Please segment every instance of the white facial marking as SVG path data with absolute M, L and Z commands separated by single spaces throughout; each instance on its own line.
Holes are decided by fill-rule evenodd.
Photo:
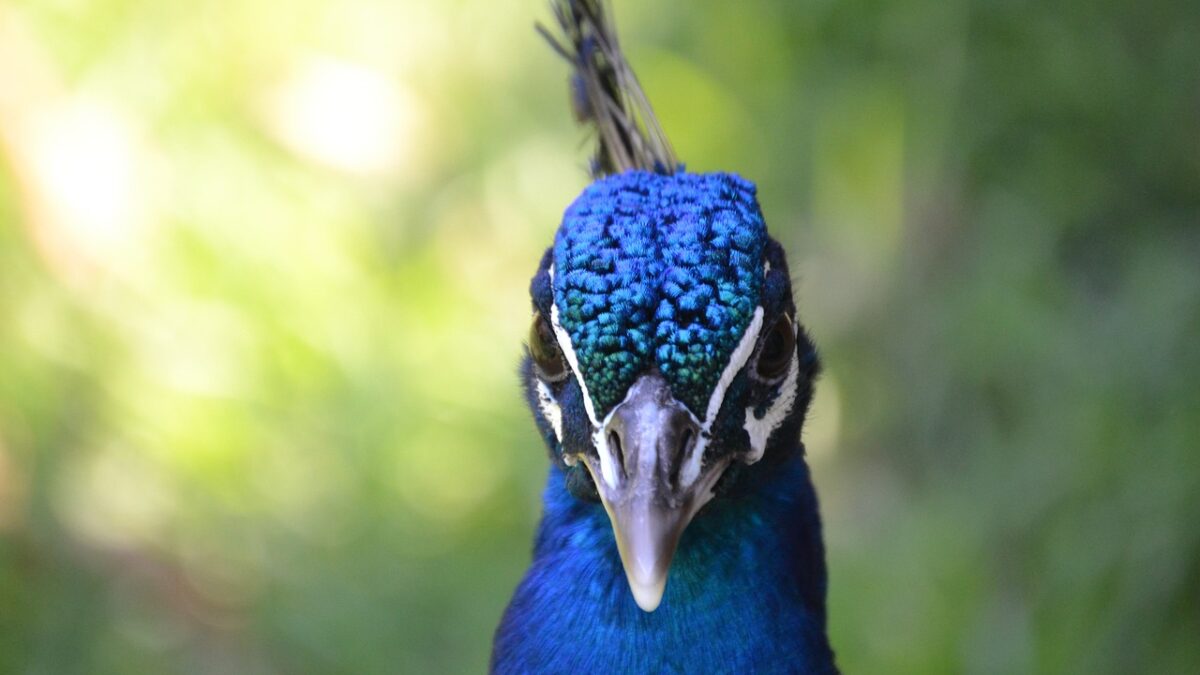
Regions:
M 592 440 L 599 456 L 602 479 L 610 486 L 615 488 L 617 484 L 616 463 L 603 432 L 612 412 L 602 421 L 597 419 L 594 405 L 579 367 L 577 354 L 574 349 L 569 335 L 560 323 L 558 306 L 554 303 L 551 307 L 551 325 L 563 354 L 575 376 L 583 395 L 585 409 L 593 429 Z M 571 465 L 578 461 L 576 457 L 569 457 L 565 460 Z M 553 283 L 553 266 L 549 271 Z
M 560 406 L 554 398 L 549 386 L 538 377 L 537 382 L 538 403 L 542 414 L 551 425 L 557 439 L 561 444 L 562 438 L 562 411 Z
M 582 392 L 587 414 L 594 428 L 598 423 L 593 404 L 580 370 L 577 356 L 575 352 L 569 335 L 562 326 L 559 319 L 559 312 L 556 304 L 551 306 L 551 325 L 563 354 L 576 377 Z
M 606 441 L 600 431 L 602 427 L 597 419 L 593 403 L 579 368 L 578 359 L 568 332 L 562 327 L 556 302 L 551 304 L 551 326 L 564 356 L 567 361 L 574 376 L 580 387 L 586 412 L 593 429 L 593 440 L 601 459 L 602 473 L 606 482 L 615 486 L 616 479 L 614 462 Z M 575 455 L 564 455 L 564 461 L 570 467 L 578 463 L 579 457 Z M 551 284 L 553 284 L 555 268 L 553 264 L 547 269 Z M 559 426 L 557 432 L 561 443 L 561 408 L 559 408 Z
M 752 320 L 732 354 L 710 398 L 704 421 L 701 425 L 701 433 L 680 473 L 680 483 L 689 487 L 700 474 L 701 466 L 711 427 L 721 407 L 727 390 L 734 378 L 745 365 L 753 353 L 763 322 L 764 309 L 760 306 L 755 309 Z
M 690 487 L 699 476 L 711 428 L 724 400 L 727 389 L 752 355 L 762 328 L 764 311 L 759 305 L 711 394 L 699 436 L 680 473 L 680 484 Z M 603 420 L 598 420 L 593 402 L 580 371 L 578 359 L 569 335 L 560 322 L 557 304 L 551 304 L 551 325 L 564 355 L 580 386 L 586 412 L 593 429 L 592 440 L 599 457 L 601 478 L 612 488 L 616 488 L 618 480 L 616 462 L 604 431 L 619 405 L 613 407 Z M 760 420 L 753 415 L 753 407 L 747 407 L 745 427 L 751 441 L 751 453 L 745 458 L 748 465 L 761 459 L 769 436 L 781 423 L 794 404 L 798 374 L 798 358 L 793 356 L 781 393 Z M 560 443 L 562 438 L 562 415 L 561 408 L 545 384 L 538 379 L 539 407 L 552 426 Z M 698 495 L 696 509 L 712 497 L 711 485 L 705 485 L 704 495 Z M 580 458 L 572 455 L 563 457 L 566 464 L 574 466 Z M 764 261 L 764 277 L 771 271 L 770 261 Z M 552 264 L 547 270 L 552 284 L 555 270 Z M 714 479 L 723 472 L 712 472 Z
M 797 395 L 798 365 L 799 357 L 793 354 L 788 371 L 781 386 L 780 392 L 761 418 L 754 416 L 754 406 L 746 407 L 744 427 L 750 438 L 751 451 L 744 461 L 748 464 L 753 464 L 761 459 L 765 451 L 767 443 L 771 435 L 782 423 L 792 409 Z

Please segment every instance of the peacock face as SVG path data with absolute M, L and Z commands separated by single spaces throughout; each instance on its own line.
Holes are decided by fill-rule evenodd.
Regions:
M 632 170 L 593 182 L 568 209 L 554 241 L 531 285 L 534 315 L 525 374 L 539 423 L 556 458 L 566 468 L 569 488 L 580 498 L 598 497 L 608 512 L 635 600 L 648 612 L 658 607 L 678 537 L 702 506 L 723 490 L 733 467 L 755 464 L 769 452 L 775 439 L 796 438 L 810 398 L 818 361 L 811 343 L 796 321 L 789 276 L 781 247 L 768 237 L 752 183 L 731 174 L 660 174 Z

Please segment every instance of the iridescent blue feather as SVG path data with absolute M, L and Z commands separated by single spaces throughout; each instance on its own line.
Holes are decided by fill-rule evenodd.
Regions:
M 679 165 L 621 51 L 600 0 L 557 0 L 553 5 L 563 39 L 541 31 L 573 68 L 572 91 L 577 117 L 593 125 L 599 139 L 591 183 L 566 211 L 554 241 L 530 284 L 535 324 L 521 374 L 530 408 L 552 458 L 532 561 L 496 632 L 491 668 L 496 673 L 837 673 L 826 633 L 826 574 L 818 506 L 799 437 L 820 365 L 816 351 L 796 316 L 787 264 L 781 246 L 769 237 L 753 183 L 733 173 L 689 174 Z

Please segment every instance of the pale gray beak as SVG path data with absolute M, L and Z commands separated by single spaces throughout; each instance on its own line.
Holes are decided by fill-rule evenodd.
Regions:
M 671 563 L 681 536 L 695 514 L 712 496 L 711 489 L 728 464 L 728 460 L 700 468 L 705 443 L 700 426 L 690 412 L 672 396 L 667 382 L 659 373 L 642 376 L 633 384 L 626 398 L 611 414 L 597 436 L 597 456 L 586 456 L 586 463 L 612 524 L 618 549 L 634 599 L 644 611 L 651 612 L 659 606 L 664 592 Z

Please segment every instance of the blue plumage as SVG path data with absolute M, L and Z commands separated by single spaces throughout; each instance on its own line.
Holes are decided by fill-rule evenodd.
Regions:
M 825 631 L 826 578 L 819 513 L 799 436 L 820 367 L 815 348 L 797 318 L 784 251 L 768 234 L 752 182 L 728 173 L 690 174 L 676 162 L 596 0 L 561 0 L 554 6 L 570 47 L 551 41 L 574 64 L 577 113 L 594 124 L 600 138 L 596 180 L 571 204 L 530 285 L 533 319 L 521 375 L 526 395 L 552 460 L 532 563 L 497 629 L 491 670 L 497 673 L 836 673 Z
M 496 634 L 493 672 L 501 673 L 836 673 L 825 634 L 825 569 L 815 497 L 804 462 L 796 455 L 745 486 L 744 494 L 717 503 L 685 532 L 662 605 L 653 613 L 642 612 L 630 597 L 604 508 L 578 500 L 565 490 L 560 469 L 552 467 L 544 493 L 545 512 L 536 540 L 533 564 L 521 583 Z

